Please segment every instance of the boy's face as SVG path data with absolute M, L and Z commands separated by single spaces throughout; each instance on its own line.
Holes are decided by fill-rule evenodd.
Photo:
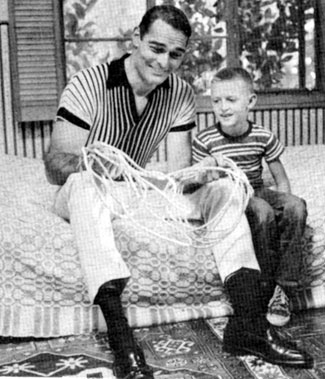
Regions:
M 212 82 L 211 89 L 211 99 L 214 112 L 218 122 L 220 122 L 222 128 L 227 134 L 234 135 L 239 135 L 243 133 L 247 130 L 248 126 L 247 120 L 249 111 L 253 108 L 256 102 L 256 95 L 250 91 L 248 84 L 243 80 L 239 78 L 227 80 L 216 80 Z

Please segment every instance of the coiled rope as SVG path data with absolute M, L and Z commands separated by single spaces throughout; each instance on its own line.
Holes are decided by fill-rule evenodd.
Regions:
M 182 246 L 193 246 L 199 248 L 208 248 L 219 242 L 235 229 L 245 209 L 253 191 L 246 176 L 231 159 L 223 158 L 228 167 L 205 167 L 193 166 L 167 174 L 157 171 L 143 169 L 126 154 L 113 146 L 99 142 L 82 149 L 82 162 L 86 170 L 90 175 L 101 199 L 105 205 L 112 209 L 111 204 L 105 194 L 110 194 L 119 205 L 118 210 L 114 210 L 115 215 L 128 222 L 134 227 L 157 237 Z M 178 179 L 186 180 L 196 178 L 199 173 L 203 173 L 211 170 L 217 170 L 232 181 L 232 189 L 227 200 L 214 217 L 202 224 L 196 225 L 184 216 L 185 212 L 184 205 L 177 200 L 182 193 L 183 189 Z M 129 194 L 129 199 L 125 202 L 125 197 L 116 195 L 116 187 L 120 179 L 124 182 Z M 227 222 L 223 223 L 232 201 L 236 201 L 235 213 L 231 213 L 232 223 Z M 149 195 L 153 190 L 158 201 L 152 201 Z M 164 182 L 164 189 L 160 189 L 154 182 Z M 149 216 L 158 221 L 158 223 L 144 221 Z M 114 166 L 115 176 L 119 177 L 117 182 L 111 175 Z

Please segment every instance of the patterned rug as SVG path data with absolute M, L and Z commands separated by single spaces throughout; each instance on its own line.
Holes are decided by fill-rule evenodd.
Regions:
M 143 329 L 135 330 L 136 337 L 144 349 L 149 364 L 153 367 L 155 378 L 160 379 L 252 379 L 325 379 L 325 310 L 307 311 L 309 312 L 294 317 L 289 328 L 284 328 L 282 332 L 297 340 L 316 358 L 316 368 L 312 370 L 298 370 L 289 368 L 283 369 L 277 366 L 267 364 L 256 357 L 250 356 L 236 358 L 222 352 L 222 343 L 223 329 L 227 321 L 225 317 L 208 320 L 198 320 Z M 113 358 L 105 336 L 101 334 L 93 334 L 45 340 L 3 339 L 0 349 L 0 377 L 72 377 L 95 378 L 113 378 L 111 369 Z

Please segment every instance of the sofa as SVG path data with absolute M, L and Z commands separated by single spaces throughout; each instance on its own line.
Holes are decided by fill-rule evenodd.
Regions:
M 58 187 L 49 184 L 46 179 L 43 160 L 2 155 L 0 159 L 0 272 L 0 335 L 18 337 L 51 337 L 80 334 L 106 330 L 99 308 L 90 303 L 83 277 L 75 244 L 69 223 L 55 215 L 52 210 L 52 202 Z M 131 271 L 131 278 L 123 294 L 123 302 L 131 327 L 146 327 L 164 323 L 185 321 L 190 319 L 219 317 L 231 314 L 232 309 L 224 290 L 210 250 L 184 247 L 155 238 L 144 231 L 131 228 L 121 220 L 114 221 L 116 243 Z M 307 309 L 325 307 L 325 145 L 287 147 L 282 159 L 291 180 L 293 193 L 307 200 L 308 216 L 304 240 L 303 269 L 301 273 L 301 288 L 292 295 L 293 312 L 298 312 Z M 269 173 L 265 170 L 265 179 L 272 185 Z

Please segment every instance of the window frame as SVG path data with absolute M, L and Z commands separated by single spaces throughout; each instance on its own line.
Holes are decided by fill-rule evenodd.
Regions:
M 315 65 L 318 88 L 313 90 L 303 89 L 277 89 L 266 91 L 258 91 L 258 102 L 255 109 L 280 109 L 301 107 L 303 104 L 306 108 L 313 106 L 322 106 L 325 100 L 325 50 L 320 47 L 325 44 L 325 26 L 320 21 L 320 15 L 325 13 L 325 2 L 321 0 L 315 0 L 315 25 L 319 26 L 315 29 L 315 60 Z M 239 55 L 240 55 L 239 46 L 239 31 L 238 24 L 234 15 L 238 14 L 238 0 L 229 0 L 227 3 L 226 13 L 227 23 L 227 34 L 233 36 L 227 40 L 227 53 L 226 62 L 233 64 L 240 64 Z M 199 94 L 196 96 L 198 111 L 202 111 L 207 112 L 211 109 L 209 96 Z M 147 9 L 157 4 L 155 0 L 146 0 Z M 118 40 L 118 38 L 111 38 L 108 40 Z

